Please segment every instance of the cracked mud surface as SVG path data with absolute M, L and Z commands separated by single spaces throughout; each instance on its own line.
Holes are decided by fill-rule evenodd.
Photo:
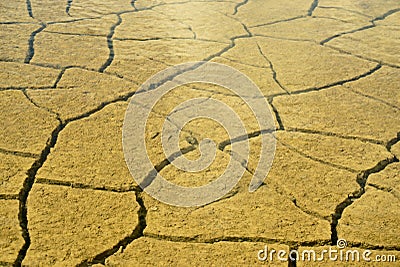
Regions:
M 98 264 L 110 266 L 161 265 L 261 265 L 256 253 L 267 245 L 275 250 L 308 249 L 322 250 L 345 238 L 350 248 L 400 256 L 400 79 L 399 43 L 400 23 L 400 3 L 395 0 L 382 1 L 306 0 L 296 1 L 232 0 L 228 1 L 130 0 L 111 1 L 83 0 L 54 1 L 19 0 L 2 2 L 0 10 L 1 45 L 0 52 L 0 118 L 2 122 L 0 139 L 0 266 L 89 266 Z M 214 85 L 194 84 L 180 87 L 164 96 L 154 108 L 148 120 L 145 137 L 149 157 L 157 170 L 170 181 L 184 186 L 198 186 L 216 179 L 223 171 L 230 157 L 241 160 L 230 153 L 231 142 L 249 141 L 251 152 L 248 162 L 240 161 L 246 172 L 237 186 L 220 200 L 199 208 L 178 208 L 161 203 L 144 193 L 131 176 L 124 160 L 121 138 L 125 111 L 131 98 L 142 83 L 153 75 L 169 66 L 199 60 L 222 63 L 240 70 L 257 84 L 273 112 L 277 131 L 277 147 L 272 168 L 263 185 L 253 194 L 246 189 L 259 160 L 261 134 L 265 134 L 241 99 L 228 90 Z M 212 138 L 219 147 L 214 163 L 199 173 L 186 173 L 171 165 L 169 155 L 164 155 L 161 145 L 161 128 L 166 115 L 182 102 L 197 97 L 220 100 L 231 106 L 244 122 L 248 136 L 232 141 L 221 126 L 206 120 L 195 120 L 185 125 L 180 137 L 180 145 L 185 157 L 195 159 L 199 157 L 198 142 L 205 138 Z M 288 262 L 274 260 L 272 266 L 287 266 Z M 298 267 L 314 264 L 298 261 Z M 336 263 L 327 261 L 328 267 Z

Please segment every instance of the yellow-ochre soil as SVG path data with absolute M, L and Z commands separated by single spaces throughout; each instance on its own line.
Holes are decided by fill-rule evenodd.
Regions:
M 288 260 L 288 252 L 280 261 L 276 255 L 261 262 L 259 251 L 265 248 L 288 251 L 322 250 L 336 247 L 337 240 L 347 241 L 347 248 L 361 251 L 370 250 L 372 262 L 341 262 L 323 259 L 325 266 L 396 266 L 396 263 L 377 263 L 375 255 L 392 255 L 400 260 L 400 2 L 396 0 L 150 0 L 123 0 L 111 1 L 89 0 L 16 0 L 0 2 L 0 266 L 136 266 L 140 265 L 199 266 L 269 265 L 276 266 L 316 266 L 316 262 Z M 192 187 L 207 184 L 221 174 L 232 156 L 229 135 L 218 123 L 203 118 L 189 122 L 180 134 L 180 147 L 190 148 L 184 156 L 190 160 L 200 157 L 198 142 L 206 137 L 214 140 L 218 147 L 215 159 L 207 169 L 197 173 L 184 172 L 168 162 L 161 145 L 161 131 L 166 115 L 182 102 L 199 97 L 219 100 L 232 107 L 245 125 L 250 149 L 249 161 L 243 163 L 244 175 L 235 188 L 221 199 L 205 206 L 188 208 L 166 205 L 143 192 L 132 177 L 124 160 L 122 134 L 125 112 L 132 97 L 143 82 L 166 67 L 193 61 L 217 62 L 233 67 L 245 74 L 259 87 L 273 115 L 276 128 L 276 150 L 272 167 L 262 186 L 253 193 L 248 192 L 248 185 L 257 166 L 263 132 L 248 107 L 239 96 L 225 88 L 207 84 L 192 84 L 178 87 L 161 98 L 147 120 L 145 137 L 149 159 L 166 179 L 176 184 Z

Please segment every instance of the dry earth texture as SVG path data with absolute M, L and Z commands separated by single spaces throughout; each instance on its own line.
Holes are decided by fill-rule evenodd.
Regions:
M 297 261 L 259 261 L 256 254 L 266 246 L 276 250 L 309 249 L 321 250 L 335 244 L 339 238 L 347 240 L 347 248 L 372 251 L 372 255 L 396 255 L 400 261 L 400 63 L 400 2 L 396 0 L 282 0 L 278 1 L 262 0 L 132 0 L 103 1 L 93 0 L 16 0 L 1 2 L 0 93 L 0 266 L 89 266 L 98 264 L 110 266 L 163 265 L 245 265 L 268 264 L 279 266 L 311 266 L 316 263 Z M 198 208 L 178 208 L 158 202 L 140 189 L 130 174 L 124 160 L 121 138 L 125 109 L 142 82 L 171 65 L 200 60 L 222 63 L 236 68 L 251 78 L 259 87 L 275 117 L 277 142 L 275 161 L 264 183 L 255 193 L 249 193 L 247 187 L 257 163 L 262 130 L 258 128 L 248 108 L 238 96 L 223 88 L 202 84 L 182 86 L 164 96 L 153 110 L 147 124 L 146 137 L 149 157 L 160 172 L 176 184 L 195 186 L 208 183 L 222 173 L 230 156 L 230 140 L 223 128 L 211 121 L 195 120 L 186 125 L 181 135 L 181 147 L 188 147 L 186 157 L 193 159 L 199 156 L 197 142 L 208 136 L 220 145 L 215 161 L 204 171 L 192 175 L 179 170 L 167 161 L 160 145 L 160 131 L 165 115 L 182 102 L 197 97 L 212 98 L 230 104 L 246 125 L 251 151 L 250 160 L 242 165 L 246 172 L 235 189 L 218 201 Z M 387 266 L 383 263 L 360 263 L 364 266 Z M 337 262 L 324 261 L 327 266 L 335 266 Z

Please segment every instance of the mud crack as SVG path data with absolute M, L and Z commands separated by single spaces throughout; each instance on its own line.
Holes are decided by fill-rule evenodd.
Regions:
M 68 16 L 71 16 L 69 12 L 73 2 L 73 0 L 67 0 L 66 8 L 65 11 Z
M 311 5 L 307 13 L 308 16 L 312 16 L 312 15 L 314 11 L 318 6 L 319 2 L 319 0 L 314 0 Z
M 33 14 L 32 9 L 31 1 L 30 0 L 26 0 L 26 4 L 28 15 L 32 18 L 34 18 Z
M 34 55 L 34 44 L 36 35 L 44 30 L 47 26 L 47 24 L 43 23 L 41 23 L 41 27 L 38 29 L 32 32 L 28 41 L 28 49 L 26 57 L 24 61 L 24 63 L 29 64 Z
M 242 6 L 248 3 L 249 0 L 245 0 L 237 4 L 234 8 L 234 13 L 233 11 L 232 15 L 236 15 L 238 13 L 238 9 Z
M 16 259 L 14 263 L 15 266 L 21 266 L 31 242 L 29 233 L 28 229 L 27 208 L 27 201 L 28 197 L 33 185 L 38 171 L 43 165 L 49 155 L 51 150 L 55 145 L 57 141 L 58 136 L 61 131 L 65 126 L 59 118 L 59 124 L 53 131 L 50 138 L 49 138 L 45 147 L 42 151 L 39 158 L 36 160 L 27 172 L 27 177 L 23 184 L 23 188 L 20 190 L 18 200 L 19 198 L 19 209 L 18 218 L 19 222 L 22 232 L 22 236 L 24 240 L 24 244 L 20 250 Z
M 142 192 L 136 191 L 135 193 L 136 201 L 139 205 L 138 216 L 139 221 L 137 225 L 133 230 L 130 235 L 127 236 L 121 240 L 115 245 L 111 248 L 104 251 L 98 254 L 92 258 L 82 261 L 80 264 L 76 265 L 82 267 L 87 266 L 91 266 L 94 264 L 105 264 L 106 259 L 111 256 L 117 252 L 122 248 L 122 251 L 131 243 L 135 240 L 143 236 L 144 231 L 147 225 L 146 221 L 147 211 L 142 196 L 141 197 Z
M 385 13 L 379 16 L 374 18 L 375 19 L 370 20 L 370 25 L 368 25 L 349 31 L 347 31 L 333 35 L 320 42 L 321 45 L 323 45 L 332 40 L 342 36 L 358 32 L 363 31 L 368 29 L 373 28 L 377 26 L 375 23 L 377 21 L 383 20 L 387 18 L 389 16 L 395 13 L 400 11 L 400 8 L 396 8 L 388 11 Z
M 389 165 L 395 162 L 400 162 L 393 154 L 393 157 L 385 159 L 379 162 L 373 167 L 362 172 L 357 175 L 356 181 L 360 187 L 359 189 L 348 195 L 348 197 L 342 202 L 337 205 L 333 214 L 332 213 L 331 234 L 331 245 L 336 245 L 338 238 L 337 227 L 345 209 L 354 203 L 355 201 L 363 196 L 365 192 L 365 188 L 367 184 L 368 178 L 371 174 L 379 172 L 383 170 Z M 389 141 L 386 146 L 387 150 L 390 152 L 392 146 L 400 141 L 400 133 L 398 133 L 396 138 Z
M 113 38 L 115 31 L 116 28 L 122 23 L 122 19 L 120 15 L 121 14 L 117 14 L 118 19 L 116 23 L 115 24 L 111 26 L 109 34 L 107 36 L 107 43 L 109 51 L 109 56 L 105 63 L 99 68 L 99 72 L 102 73 L 104 72 L 106 68 L 108 68 L 111 64 L 113 60 L 115 55 L 113 43 Z

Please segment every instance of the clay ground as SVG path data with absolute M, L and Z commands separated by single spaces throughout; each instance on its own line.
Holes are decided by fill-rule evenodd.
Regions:
M 262 262 L 257 259 L 257 252 L 267 246 L 276 250 L 309 249 L 321 250 L 335 244 L 338 239 L 346 239 L 348 248 L 372 250 L 372 255 L 395 255 L 400 260 L 400 80 L 400 4 L 398 0 L 283 0 L 279 1 L 255 0 L 198 1 L 172 0 L 103 1 L 95 0 L 16 0 L 0 2 L 1 45 L 0 50 L 0 265 L 14 266 L 88 266 L 97 264 L 111 266 L 162 265 L 245 265 L 266 264 L 285 266 L 295 264 L 277 260 Z M 218 99 L 232 106 L 246 124 L 251 150 L 250 160 L 244 164 L 245 174 L 235 189 L 219 201 L 197 208 L 178 208 L 161 203 L 141 191 L 130 174 L 124 160 L 121 138 L 125 111 L 132 96 L 144 81 L 169 66 L 199 60 L 222 63 L 234 67 L 247 75 L 257 84 L 272 110 L 276 124 L 277 147 L 272 168 L 263 185 L 255 193 L 249 193 L 247 187 L 256 166 L 262 130 L 257 128 L 248 110 L 239 97 L 222 88 L 201 84 L 182 87 L 161 99 L 148 122 L 146 136 L 149 157 L 163 175 L 175 183 L 190 186 L 205 184 L 219 176 L 229 158 L 229 138 L 220 126 L 201 119 L 188 125 L 182 135 L 181 145 L 191 147 L 186 157 L 194 159 L 198 156 L 197 141 L 207 137 L 222 145 L 213 164 L 203 172 L 190 174 L 178 170 L 168 162 L 160 147 L 160 132 L 163 116 L 183 101 L 200 96 Z M 359 262 L 364 266 L 395 266 L 396 263 Z M 316 265 L 298 260 L 297 266 Z M 333 266 L 338 263 L 327 261 L 326 265 Z

